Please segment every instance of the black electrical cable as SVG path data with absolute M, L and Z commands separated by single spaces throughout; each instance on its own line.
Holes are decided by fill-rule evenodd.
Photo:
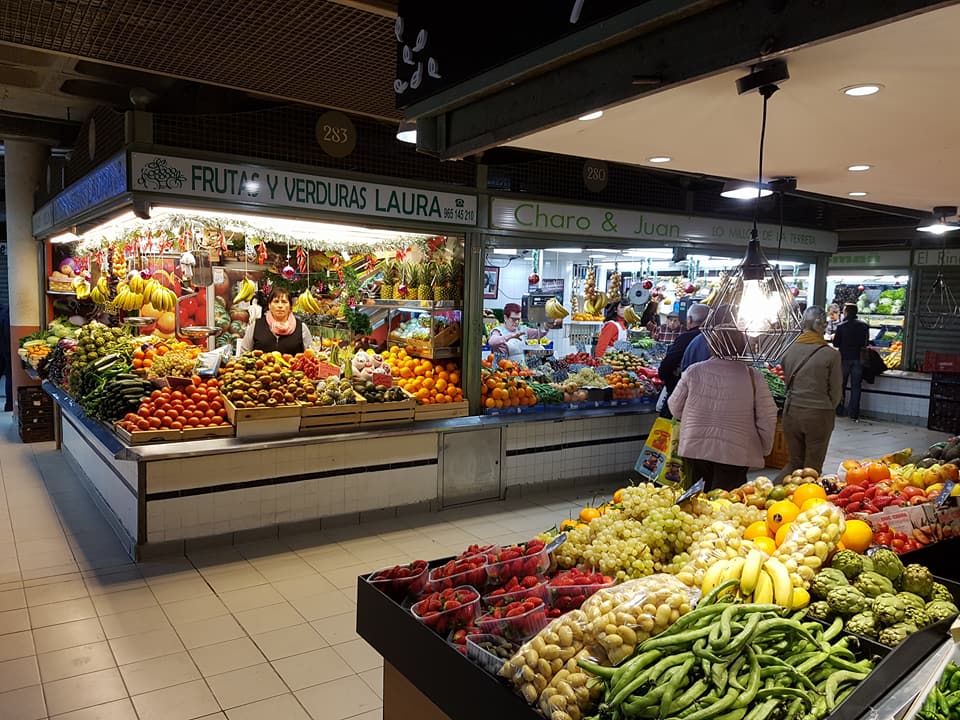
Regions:
M 765 135 L 767 116 L 767 105 L 770 93 L 765 92 L 761 88 L 761 93 L 763 97 L 762 117 L 759 152 L 758 169 L 757 194 L 755 200 L 752 234 L 753 239 L 758 239 L 758 227 L 760 208 L 760 200 L 763 172 L 763 166 Z

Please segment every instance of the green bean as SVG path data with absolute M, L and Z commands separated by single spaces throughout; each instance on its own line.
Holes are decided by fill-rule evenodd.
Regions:
M 660 700 L 661 713 L 662 715 L 664 710 L 672 705 L 674 696 L 681 687 L 684 680 L 688 679 L 688 674 L 690 670 L 695 662 L 696 658 L 691 654 L 689 658 L 678 668 L 677 679 L 675 682 L 672 678 Z
M 804 704 L 802 698 L 794 698 L 788 707 L 785 720 L 795 720 L 801 711 L 803 710 Z
M 850 662 L 829 653 L 826 661 L 839 670 L 843 670 L 858 673 L 869 672 L 873 666 L 872 660 L 866 659 L 856 662 Z
M 707 639 L 701 638 L 693 644 L 692 652 L 710 663 L 722 664 L 727 661 L 707 649 Z M 705 670 L 705 674 L 709 676 L 709 670 Z
M 730 605 L 721 615 L 719 625 L 712 628 L 709 638 L 711 648 L 715 650 L 728 644 L 730 640 L 732 629 L 733 617 L 736 611 L 737 605 Z
M 746 708 L 735 708 L 717 717 L 716 720 L 742 720 L 746 714 L 747 710 Z
M 722 594 L 728 590 L 739 586 L 739 579 L 731 579 L 719 584 L 710 591 L 707 595 L 702 598 L 698 604 L 698 608 L 711 605 L 715 603 L 721 594 Z
M 775 697 L 782 701 L 787 696 L 799 699 L 809 708 L 812 702 L 807 692 L 796 688 L 780 686 L 772 689 L 762 689 L 757 692 L 755 700 L 764 700 Z
M 702 603 L 693 610 L 680 618 L 662 633 L 657 636 L 660 637 L 669 636 L 677 633 L 690 626 L 696 626 L 701 622 L 709 620 L 715 615 L 722 613 L 728 603 L 709 605 L 705 607 Z
M 709 686 L 708 682 L 704 679 L 700 678 L 691 685 L 685 692 L 675 699 L 669 707 L 664 706 L 664 712 L 668 712 L 674 714 L 678 713 L 690 706 L 705 693 Z
M 826 703 L 828 712 L 832 712 L 837 703 L 836 696 L 840 685 L 852 681 L 862 681 L 868 674 L 846 671 L 839 671 L 832 674 L 826 682 Z
M 797 622 L 786 618 L 772 618 L 761 621 L 756 633 L 756 637 L 760 638 L 765 636 L 772 631 L 781 630 L 788 633 L 793 633 L 810 642 L 816 644 L 816 639 Z
M 778 698 L 771 698 L 761 703 L 755 705 L 746 716 L 745 720 L 764 720 L 769 717 L 780 702 Z
M 709 718 L 716 718 L 731 709 L 736 700 L 738 693 L 735 689 L 730 689 L 721 699 L 707 706 L 689 714 L 683 716 L 684 720 L 706 720 Z
M 665 671 L 672 666 L 683 664 L 693 654 L 688 652 L 677 655 L 672 655 L 663 659 L 655 665 L 634 676 L 625 683 L 622 678 L 621 683 L 611 688 L 607 695 L 612 697 L 606 704 L 612 706 L 620 705 L 635 690 L 647 682 L 657 682 Z
M 657 661 L 663 655 L 655 649 L 651 651 L 645 651 L 633 656 L 632 658 L 616 669 L 611 678 L 609 685 L 614 686 L 623 682 L 625 677 L 629 676 L 631 678 L 641 671 L 649 664 Z
M 841 632 L 843 628 L 843 619 L 840 617 L 835 617 L 831 624 L 823 633 L 823 640 L 829 642 Z
M 662 634 L 643 642 L 639 647 L 644 653 L 645 651 L 675 646 L 685 646 L 700 638 L 709 636 L 712 628 L 708 627 L 692 629 L 687 631 L 670 636 L 666 636 Z
M 577 662 L 581 668 L 586 670 L 593 675 L 608 681 L 612 679 L 616 672 L 615 668 L 600 666 L 580 658 Z
M 740 633 L 730 639 L 728 646 L 724 649 L 723 654 L 727 655 L 741 652 L 747 645 L 753 637 L 762 618 L 757 614 L 753 614 L 748 619 L 743 629 Z
M 826 661 L 829 656 L 829 652 L 819 652 L 809 658 L 796 667 L 799 672 L 805 674 L 809 672 L 814 668 Z
M 759 691 L 761 678 L 759 664 L 756 658 L 756 655 L 750 646 L 747 646 L 746 651 L 750 666 L 750 672 L 746 688 L 736 701 L 734 707 L 740 708 L 749 706 L 753 701 Z

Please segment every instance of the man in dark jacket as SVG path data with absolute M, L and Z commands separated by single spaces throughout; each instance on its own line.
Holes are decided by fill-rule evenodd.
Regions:
M 701 333 L 700 327 L 709 313 L 709 306 L 698 303 L 692 305 L 687 311 L 687 330 L 681 333 L 669 348 L 660 364 L 658 373 L 661 380 L 664 384 L 668 397 L 674 390 L 681 377 L 681 361 L 688 345 Z M 665 401 L 660 415 L 665 418 L 672 418 L 668 405 Z
M 12 411 L 13 404 L 12 393 L 12 358 L 9 305 L 0 305 L 0 373 L 4 378 L 5 395 L 3 412 Z
M 842 400 L 837 409 L 837 416 L 847 414 L 855 422 L 859 422 L 861 388 L 863 373 L 861 361 L 861 350 L 867 346 L 869 339 L 869 326 L 857 318 L 857 306 L 849 303 L 844 306 L 844 320 L 838 325 L 832 343 L 840 351 L 843 378 L 844 398 L 848 379 L 850 383 L 850 402 L 845 408 Z

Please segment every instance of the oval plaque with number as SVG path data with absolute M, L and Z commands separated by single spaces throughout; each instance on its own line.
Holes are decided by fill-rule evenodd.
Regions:
M 329 111 L 321 115 L 317 122 L 316 129 L 317 140 L 324 152 L 334 157 L 340 158 L 348 156 L 355 149 L 357 138 L 356 128 L 348 116 L 338 111 Z
M 585 185 L 590 191 L 600 193 L 607 187 L 609 173 L 607 162 L 600 160 L 589 159 L 585 161 L 583 168 L 583 177 Z

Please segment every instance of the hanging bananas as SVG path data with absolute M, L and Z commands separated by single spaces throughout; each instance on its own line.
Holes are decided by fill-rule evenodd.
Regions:
M 238 303 L 251 300 L 255 296 L 258 286 L 245 276 L 241 282 L 240 288 L 233 299 L 232 304 L 236 305 Z
M 120 310 L 129 312 L 134 310 L 138 311 L 143 306 L 144 302 L 142 293 L 134 292 L 126 281 L 121 281 L 117 286 L 116 295 L 114 299 L 114 305 Z
M 72 285 L 78 299 L 83 300 L 89 298 L 91 293 L 91 287 L 89 282 L 82 276 L 78 275 L 72 279 Z
M 96 284 L 90 291 L 89 298 L 95 303 L 99 305 L 105 305 L 110 302 L 111 298 L 110 291 L 106 276 L 106 275 L 102 273 Z
M 309 288 L 298 296 L 294 304 L 293 309 L 294 313 L 308 314 L 313 315 L 318 314 L 322 314 L 323 310 Z
M 150 303 L 155 309 L 161 312 L 171 312 L 176 308 L 177 297 L 175 293 L 158 282 L 150 280 L 145 286 L 143 296 L 145 301 Z M 155 284 L 151 287 L 150 282 Z

